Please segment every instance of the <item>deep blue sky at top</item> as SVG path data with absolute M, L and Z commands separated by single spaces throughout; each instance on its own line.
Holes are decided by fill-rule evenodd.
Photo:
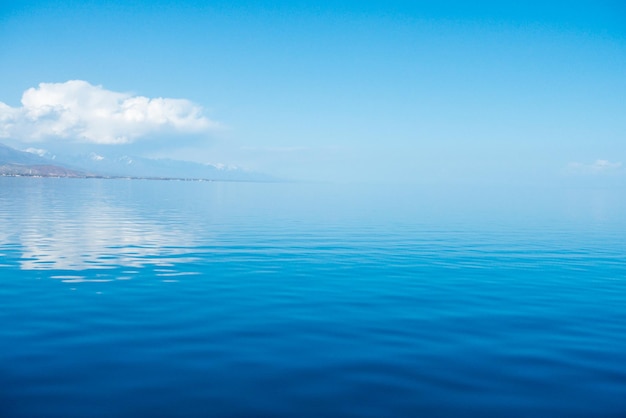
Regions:
M 154 155 L 236 164 L 294 178 L 366 180 L 400 180 L 547 182 L 571 168 L 596 177 L 606 171 L 623 178 L 626 161 L 626 5 L 620 1 L 554 1 L 550 2 L 460 1 L 345 1 L 341 2 L 251 1 L 13 1 L 0 5 L 0 102 L 19 107 L 22 92 L 43 82 L 62 82 L 76 78 L 111 90 L 153 97 L 186 98 L 204 107 L 207 115 L 225 126 L 202 141 L 173 138 L 167 146 L 141 141 L 125 150 Z

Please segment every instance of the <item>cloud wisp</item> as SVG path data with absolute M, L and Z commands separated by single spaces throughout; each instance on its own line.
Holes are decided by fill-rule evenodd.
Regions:
M 27 142 L 39 142 L 51 139 L 61 139 L 98 144 L 126 144 L 151 135 L 159 135 L 171 133 L 194 134 L 209 132 L 220 125 L 204 116 L 202 108 L 186 99 L 152 98 L 107 90 L 101 86 L 96 86 L 81 80 L 71 80 L 63 83 L 40 83 L 38 87 L 26 90 L 23 94 L 20 107 L 12 107 L 0 101 L 0 138 L 11 138 Z
M 598 159 L 592 163 L 586 164 L 578 162 L 572 162 L 568 164 L 568 169 L 570 172 L 582 174 L 603 174 L 615 172 L 622 167 L 622 162 L 611 162 L 607 160 L 602 159 Z

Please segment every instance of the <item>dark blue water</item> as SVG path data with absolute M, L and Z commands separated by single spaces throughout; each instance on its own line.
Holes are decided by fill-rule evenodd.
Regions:
M 615 190 L 430 190 L 320 185 L 0 178 L 0 417 L 151 417 L 330 416 L 625 417 L 626 407 L 626 193 Z

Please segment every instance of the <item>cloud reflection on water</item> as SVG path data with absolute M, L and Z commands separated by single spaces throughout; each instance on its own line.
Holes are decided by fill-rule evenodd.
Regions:
M 51 270 L 60 272 L 54 278 L 70 282 L 85 281 L 106 281 L 131 278 L 147 266 L 153 266 L 157 275 L 167 280 L 175 280 L 178 276 L 198 273 L 190 271 L 177 271 L 176 265 L 193 262 L 197 258 L 190 256 L 189 244 L 194 242 L 193 231 L 183 222 L 174 222 L 170 219 L 148 219 L 140 209 L 132 205 L 133 200 L 111 195 L 109 186 L 104 191 L 100 182 L 76 182 L 59 187 L 55 179 L 25 179 L 17 182 L 13 179 L 5 179 L 1 196 L 0 221 L 4 226 L 0 232 L 0 253 L 4 253 L 11 249 L 20 253 L 17 262 L 22 270 Z M 107 274 L 106 270 L 116 270 Z M 66 196 L 60 194 L 67 191 Z

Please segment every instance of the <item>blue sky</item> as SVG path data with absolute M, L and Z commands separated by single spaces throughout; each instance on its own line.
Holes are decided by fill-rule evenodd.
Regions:
M 0 141 L 44 148 L 83 149 L 90 146 L 130 153 L 238 165 L 289 178 L 323 180 L 464 183 L 544 184 L 558 181 L 624 183 L 626 160 L 626 5 L 619 1 L 487 2 L 352 1 L 315 3 L 291 1 L 244 2 L 162 1 L 16 1 L 0 5 L 0 122 Z M 157 110 L 166 122 L 144 118 L 142 123 L 99 120 L 85 103 L 93 103 L 92 97 L 104 98 L 97 103 L 144 103 L 132 108 L 143 117 Z M 50 127 L 50 113 L 33 120 L 32 109 L 20 101 L 29 88 L 38 106 L 53 93 L 62 101 L 83 100 L 65 113 L 63 129 Z M 68 87 L 69 79 L 86 82 Z M 111 145 L 106 138 L 123 138 Z

